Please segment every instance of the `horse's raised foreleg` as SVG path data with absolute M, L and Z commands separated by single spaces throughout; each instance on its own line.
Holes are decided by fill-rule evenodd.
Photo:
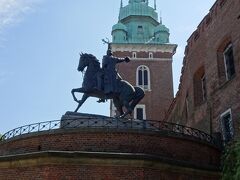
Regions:
M 83 88 L 75 88 L 77 89 L 72 89 L 71 93 L 73 97 L 74 101 L 78 102 L 80 101 L 76 98 L 75 94 L 76 92 L 79 93 L 84 93 L 83 90 Z
M 73 112 L 77 112 L 84 102 L 86 101 L 89 96 L 90 95 L 88 95 L 85 93 L 84 93 L 81 100 L 77 100 L 78 104 L 78 105 L 75 111 Z

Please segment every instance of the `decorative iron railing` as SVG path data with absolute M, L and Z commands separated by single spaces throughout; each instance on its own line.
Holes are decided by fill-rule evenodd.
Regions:
M 123 119 L 107 118 L 89 118 L 86 117 L 82 118 L 73 118 L 60 120 L 56 120 L 37 123 L 32 124 L 19 127 L 9 131 L 0 137 L 0 141 L 4 141 L 21 135 L 33 133 L 46 131 L 50 131 L 58 129 L 62 129 L 91 128 L 126 129 L 130 129 L 144 131 L 149 131 L 162 132 L 173 133 L 176 135 L 193 137 L 200 140 L 213 144 L 215 144 L 213 137 L 206 133 L 197 129 L 177 124 L 162 121 L 148 120 Z

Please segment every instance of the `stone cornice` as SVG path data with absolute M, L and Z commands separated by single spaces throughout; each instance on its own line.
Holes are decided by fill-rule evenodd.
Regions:
M 143 44 L 116 44 L 112 43 L 111 46 L 113 52 L 119 51 L 124 52 L 124 51 L 133 52 L 143 52 L 141 51 L 150 52 L 165 52 L 175 54 L 177 46 L 176 44 Z
M 219 175 L 220 172 L 218 167 L 213 166 L 209 165 L 203 165 L 190 162 L 182 161 L 171 159 L 161 156 L 152 155 L 139 153 L 120 153 L 98 152 L 74 151 L 41 151 L 31 153 L 19 154 L 8 156 L 0 156 L 0 168 L 22 168 L 51 165 L 60 165 L 64 164 L 73 165 L 87 165 L 110 166 L 122 166 L 146 168 L 153 167 L 157 169 L 163 169 L 170 168 L 176 171 L 188 171 L 205 173 L 215 175 Z
M 132 61 L 144 61 L 148 62 L 155 61 L 172 61 L 172 59 L 170 58 L 151 58 L 153 59 L 145 58 L 131 58 Z

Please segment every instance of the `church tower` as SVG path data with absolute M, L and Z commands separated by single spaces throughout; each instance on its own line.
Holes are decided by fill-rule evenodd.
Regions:
M 150 7 L 148 0 L 129 0 L 128 5 L 124 6 L 122 0 L 121 1 L 120 10 L 117 24 L 113 25 L 112 30 L 112 41 L 111 46 L 114 56 L 121 57 L 129 56 L 131 59 L 131 63 L 122 63 L 117 66 L 118 70 L 123 79 L 124 79 L 131 83 L 132 85 L 142 87 L 145 92 L 145 97 L 136 107 L 134 111 L 134 118 L 139 119 L 143 119 L 162 120 L 173 98 L 173 89 L 172 66 L 172 58 L 176 50 L 177 45 L 169 43 L 169 30 L 166 26 L 162 24 L 162 20 L 159 21 L 157 12 L 156 11 L 156 0 L 154 0 L 154 7 Z M 115 110 L 111 103 L 111 115 L 115 115 Z

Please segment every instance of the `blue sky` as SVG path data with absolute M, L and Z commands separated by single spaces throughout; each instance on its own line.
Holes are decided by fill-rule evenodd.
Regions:
M 0 0 L 0 122 L 0 133 L 2 134 L 14 128 L 24 125 L 37 122 L 59 119 L 67 111 L 73 111 L 77 105 L 73 100 L 70 92 L 72 88 L 81 87 L 82 79 L 82 74 L 76 71 L 79 57 L 79 52 L 85 52 L 94 54 L 100 60 L 105 53 L 107 47 L 101 43 L 101 39 L 107 37 L 111 40 L 111 28 L 117 21 L 120 3 L 120 0 L 90 0 L 86 1 L 74 0 L 69 1 L 63 0 Z M 182 63 L 184 49 L 188 38 L 209 10 L 215 1 L 213 0 L 186 0 L 182 1 L 176 0 L 157 0 L 157 11 L 162 13 L 163 23 L 171 30 L 170 42 L 178 45 L 177 52 L 174 57 L 173 67 L 174 81 L 174 90 L 177 91 Z M 81 112 L 109 115 L 109 103 L 101 104 L 96 103 L 96 98 L 89 98 L 81 109 Z M 125 6 L 128 1 L 123 0 Z M 153 5 L 153 0 L 150 0 L 150 4 Z

